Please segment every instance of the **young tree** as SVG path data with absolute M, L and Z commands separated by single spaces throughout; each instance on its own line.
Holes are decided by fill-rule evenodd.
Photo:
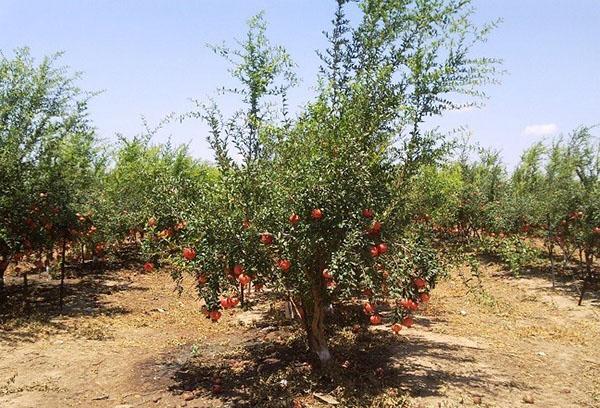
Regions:
M 289 57 L 281 47 L 271 46 L 265 35 L 265 25 L 260 15 L 250 20 L 250 31 L 238 50 L 216 49 L 234 63 L 232 73 L 242 84 L 241 96 L 247 107 L 225 122 L 214 105 L 194 115 L 206 119 L 211 127 L 210 141 L 222 177 L 210 194 L 213 211 L 197 214 L 189 223 L 187 241 L 176 264 L 196 274 L 199 292 L 206 302 L 208 316 L 215 321 L 221 317 L 220 309 L 233 305 L 221 294 L 232 296 L 238 284 L 264 283 L 293 302 L 302 319 L 311 349 L 325 365 L 331 357 L 326 340 L 325 310 L 329 305 L 358 296 L 369 297 L 365 309 L 372 324 L 382 323 L 375 302 L 392 299 L 396 308 L 391 320 L 411 326 L 410 314 L 420 301 L 426 301 L 440 271 L 436 252 L 431 248 L 426 225 L 411 225 L 407 194 L 411 182 L 424 164 L 434 163 L 442 154 L 444 145 L 437 133 L 422 129 L 426 118 L 460 106 L 452 100 L 457 92 L 478 97 L 480 84 L 492 79 L 495 60 L 471 57 L 472 47 L 482 40 L 490 27 L 476 28 L 469 19 L 473 11 L 469 1 L 364 0 L 357 4 L 363 16 L 355 27 L 344 16 L 351 3 L 339 0 L 328 51 L 324 54 L 317 99 L 307 105 L 297 117 L 275 116 L 268 104 L 280 96 L 284 102 L 287 88 L 294 82 Z M 230 156 L 233 147 L 240 155 Z

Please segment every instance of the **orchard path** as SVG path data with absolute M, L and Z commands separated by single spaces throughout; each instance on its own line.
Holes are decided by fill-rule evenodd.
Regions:
M 600 309 L 597 300 L 589 300 L 579 308 L 572 293 L 551 288 L 547 280 L 539 277 L 512 279 L 493 267 L 484 268 L 483 291 L 466 295 L 466 288 L 458 278 L 445 279 L 434 291 L 431 304 L 417 317 L 417 325 L 394 336 L 379 328 L 356 334 L 347 329 L 338 330 L 331 343 L 336 362 L 329 376 L 311 370 L 296 327 L 286 326 L 278 330 L 268 322 L 279 315 L 280 305 L 263 302 L 256 312 L 227 312 L 219 324 L 210 324 L 198 311 L 198 305 L 187 281 L 182 297 L 175 295 L 170 277 L 160 274 L 138 274 L 128 269 L 116 269 L 69 280 L 68 304 L 62 316 L 45 311 L 28 319 L 8 318 L 0 325 L 0 407 L 149 407 L 292 406 L 293 401 L 306 407 L 330 406 L 321 398 L 333 398 L 342 406 L 369 406 L 446 407 L 483 406 L 600 407 Z M 214 377 L 222 378 L 224 393 L 215 397 L 209 392 Z M 57 282 L 36 278 L 33 286 L 53 290 Z M 266 314 L 267 322 L 253 326 L 252 320 Z

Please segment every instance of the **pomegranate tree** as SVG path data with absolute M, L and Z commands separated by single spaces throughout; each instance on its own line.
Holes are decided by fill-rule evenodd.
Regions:
M 188 227 L 169 249 L 172 262 L 177 265 L 176 279 L 183 270 L 195 274 L 198 289 L 206 304 L 204 313 L 215 322 L 221 318 L 220 310 L 232 307 L 246 285 L 264 286 L 292 303 L 306 331 L 309 347 L 325 364 L 330 358 L 326 334 L 326 310 L 335 305 L 363 298 L 367 303 L 364 319 L 374 325 L 393 323 L 393 331 L 414 324 L 410 315 L 427 300 L 441 269 L 431 242 L 428 223 L 412 223 L 405 193 L 421 165 L 434 163 L 444 145 L 442 135 L 421 129 L 424 119 L 461 106 L 452 101 L 452 94 L 459 92 L 471 93 L 492 74 L 494 60 L 473 58 L 469 47 L 481 39 L 488 27 L 476 28 L 469 21 L 469 1 L 402 2 L 358 1 L 361 18 L 354 26 L 345 17 L 346 8 L 357 4 L 339 0 L 329 40 L 331 46 L 323 55 L 316 97 L 298 112 L 287 111 L 287 92 L 295 82 L 290 58 L 283 48 L 271 45 L 265 35 L 265 25 L 261 15 L 250 20 L 250 29 L 240 49 L 214 48 L 234 64 L 233 75 L 241 84 L 238 93 L 244 106 L 231 120 L 224 120 L 216 105 L 203 106 L 187 116 L 202 118 L 210 125 L 209 139 L 220 174 L 218 180 L 202 194 L 208 206 L 189 215 Z M 281 99 L 281 110 L 271 109 Z
M 4 273 L 9 264 L 27 260 L 39 269 L 54 259 L 54 251 L 59 250 L 64 278 L 65 248 L 88 231 L 83 228 L 96 228 L 81 219 L 79 212 L 83 212 L 89 203 L 88 199 L 96 181 L 95 175 L 99 162 L 94 131 L 89 121 L 87 109 L 88 97 L 76 85 L 77 75 L 70 75 L 68 68 L 57 65 L 60 55 L 49 56 L 38 62 L 31 56 L 29 50 L 25 48 L 16 50 L 11 57 L 0 53 L 0 109 L 2 113 L 0 121 L 0 293 L 2 289 Z M 61 305 L 63 291 L 61 283 Z

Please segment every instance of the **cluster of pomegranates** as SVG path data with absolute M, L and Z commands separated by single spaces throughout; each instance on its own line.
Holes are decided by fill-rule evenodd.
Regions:
M 397 304 L 402 307 L 404 316 L 400 322 L 396 322 L 391 326 L 391 330 L 395 333 L 399 333 L 403 326 L 410 328 L 415 322 L 409 314 L 418 309 L 420 303 L 426 303 L 429 301 L 430 297 L 426 290 L 427 282 L 422 277 L 418 277 L 413 280 L 413 284 L 419 293 L 417 300 L 409 299 L 402 299 L 397 301 Z M 375 325 L 380 325 L 382 322 L 381 314 L 377 313 L 375 305 L 367 301 L 363 306 L 363 311 L 369 318 L 370 324 Z
M 369 252 L 372 257 L 375 258 L 388 252 L 388 245 L 384 242 L 380 242 L 380 243 L 373 245 L 369 248 Z M 381 233 L 382 227 L 382 223 L 376 220 L 371 223 L 371 224 L 367 230 L 367 235 L 374 237 L 379 237 Z M 362 211 L 363 218 L 364 217 L 371 220 L 374 216 L 374 212 L 371 208 L 367 208 Z

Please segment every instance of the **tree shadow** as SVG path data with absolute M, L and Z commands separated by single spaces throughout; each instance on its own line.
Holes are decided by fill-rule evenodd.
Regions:
M 64 287 L 64 305 L 61 310 L 59 303 L 60 289 L 60 279 L 45 273 L 29 273 L 26 287 L 22 277 L 11 276 L 7 277 L 2 302 L 0 302 L 0 342 L 9 344 L 25 341 L 34 341 L 44 333 L 69 330 L 64 318 L 84 316 L 109 316 L 126 314 L 130 311 L 120 306 L 111 305 L 106 296 L 123 291 L 144 291 L 148 289 L 132 286 L 132 281 L 118 272 L 122 268 L 117 261 L 89 262 L 71 265 L 66 268 L 66 277 Z
M 554 277 L 551 269 L 550 260 L 546 252 L 541 252 L 540 257 L 541 261 L 523 268 L 518 276 L 505 269 L 494 275 L 505 278 L 512 279 L 522 279 L 537 278 L 542 279 L 548 282 L 548 287 L 533 288 L 536 293 L 545 294 L 559 294 L 571 298 L 576 302 L 580 295 L 584 277 L 583 267 L 572 260 L 565 265 L 563 265 L 561 260 L 556 259 Z M 595 307 L 600 307 L 600 266 L 596 261 L 595 266 L 596 270 L 586 289 L 584 297 L 583 304 L 588 304 Z M 490 264 L 503 265 L 501 258 L 494 254 L 486 253 L 478 255 L 479 260 L 483 263 Z M 551 285 L 554 280 L 554 286 Z
M 316 393 L 332 395 L 344 406 L 369 406 L 375 398 L 385 395 L 399 403 L 407 396 L 414 397 L 443 396 L 448 386 L 472 389 L 485 386 L 489 391 L 490 385 L 507 386 L 506 382 L 475 369 L 478 349 L 423 337 L 395 335 L 388 330 L 367 330 L 363 326 L 358 334 L 333 324 L 330 344 L 333 361 L 327 368 L 318 368 L 319 364 L 308 351 L 303 332 L 299 327 L 293 325 L 266 332 L 255 328 L 247 329 L 237 337 L 245 340 L 226 349 L 206 343 L 198 355 L 191 356 L 184 362 L 173 369 L 170 390 L 175 395 L 185 392 L 195 393 L 196 397 L 213 398 L 234 407 L 291 407 L 295 399 L 310 397 Z M 465 371 L 451 369 L 471 364 L 474 369 Z M 214 384 L 221 384 L 222 392 L 214 393 Z M 271 315 L 264 317 L 272 323 L 276 324 Z
M 568 264 L 563 271 L 562 266 L 556 266 L 557 270 L 554 279 L 553 278 L 550 266 L 542 265 L 532 265 L 528 267 L 517 277 L 507 272 L 503 275 L 510 279 L 521 279 L 525 280 L 532 279 L 541 279 L 547 282 L 547 285 L 543 287 L 535 287 L 531 288 L 534 292 L 547 295 L 557 294 L 564 296 L 573 300 L 575 305 L 578 301 L 583 283 L 583 274 L 580 268 L 573 264 Z M 582 305 L 589 305 L 595 307 L 600 307 L 600 273 L 596 272 L 588 282 Z M 554 287 L 552 284 L 553 279 L 554 281 Z

